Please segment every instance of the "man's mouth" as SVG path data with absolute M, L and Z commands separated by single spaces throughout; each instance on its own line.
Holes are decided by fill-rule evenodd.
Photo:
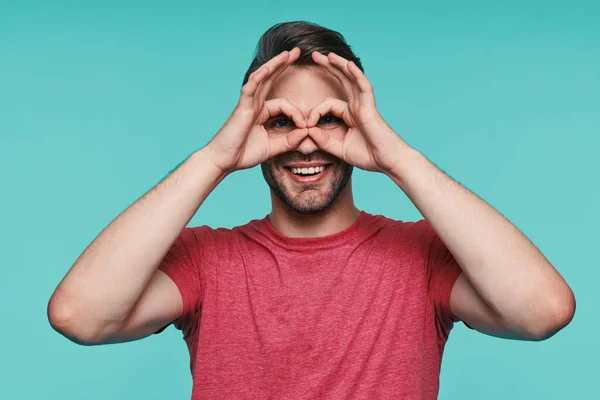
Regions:
M 326 167 L 326 165 L 319 165 L 321 166 L 311 167 L 288 167 L 291 172 L 297 175 L 304 175 L 302 176 L 311 175 L 315 175 L 320 173 L 324 171 Z
M 326 175 L 325 173 L 332 164 L 326 164 L 323 163 L 319 164 L 304 165 L 294 164 L 288 165 L 284 167 L 290 174 L 296 182 L 303 183 L 314 183 L 320 180 L 322 176 Z

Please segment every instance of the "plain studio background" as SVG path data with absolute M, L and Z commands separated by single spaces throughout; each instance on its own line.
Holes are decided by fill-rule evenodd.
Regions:
M 396 132 L 445 171 L 494 206 L 528 235 L 563 275 L 576 293 L 577 309 L 573 322 L 552 339 L 537 343 L 502 340 L 468 330 L 462 323 L 456 324 L 446 348 L 441 375 L 440 399 L 588 399 L 596 390 L 599 352 L 596 338 L 598 330 L 598 195 L 600 103 L 600 9 L 597 2 L 514 2 L 491 5 L 450 2 L 422 5 L 318 0 L 285 4 L 280 1 L 198 3 L 104 1 L 101 5 L 0 3 L 0 162 L 2 181 L 0 242 L 2 247 L 0 397 L 7 399 L 187 399 L 191 392 L 189 357 L 180 332 L 171 327 L 159 335 L 132 343 L 94 347 L 77 346 L 50 329 L 45 306 L 56 285 L 77 257 L 107 224 L 192 152 L 204 145 L 224 122 L 237 102 L 241 83 L 260 35 L 275 22 L 309 20 L 341 32 L 364 63 L 366 73 L 374 87 L 379 110 Z M 189 225 L 233 226 L 264 216 L 270 211 L 269 192 L 258 167 L 231 175 L 213 192 Z M 399 188 L 383 175 L 354 170 L 355 197 L 358 208 L 404 220 L 420 220 L 420 214 Z

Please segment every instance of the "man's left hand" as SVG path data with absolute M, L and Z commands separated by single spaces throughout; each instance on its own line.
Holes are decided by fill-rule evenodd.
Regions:
M 318 147 L 348 163 L 364 170 L 390 174 L 401 160 L 403 154 L 410 148 L 393 130 L 380 115 L 376 108 L 374 94 L 372 86 L 364 74 L 355 64 L 332 52 L 326 56 L 316 51 L 311 54 L 314 61 L 334 76 L 341 84 L 347 97 L 348 102 L 334 98 L 328 98 L 313 108 L 310 112 L 307 123 L 310 137 L 314 140 Z M 343 139 L 334 138 L 316 125 L 320 118 L 326 114 L 331 114 L 342 119 L 349 128 Z

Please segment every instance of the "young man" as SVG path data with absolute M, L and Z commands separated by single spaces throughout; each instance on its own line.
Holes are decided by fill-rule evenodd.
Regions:
M 53 328 L 77 343 L 89 345 L 131 341 L 159 332 L 172 322 L 181 331 L 190 351 L 194 398 L 368 399 L 383 398 L 433 399 L 437 396 L 442 353 L 453 323 L 462 321 L 472 328 L 491 335 L 524 340 L 545 340 L 571 321 L 576 306 L 572 291 L 552 265 L 516 227 L 481 199 L 443 173 L 416 150 L 408 146 L 378 114 L 372 89 L 359 61 L 340 34 L 310 23 L 296 22 L 275 25 L 262 36 L 256 57 L 245 77 L 240 99 L 229 119 L 211 141 L 109 224 L 75 262 L 49 301 L 49 317 Z M 271 190 L 272 210 L 269 216 L 232 229 L 186 226 L 210 192 L 231 172 L 259 165 Z M 353 167 L 388 175 L 409 198 L 426 218 L 417 222 L 402 222 L 356 209 L 352 199 L 351 176 Z

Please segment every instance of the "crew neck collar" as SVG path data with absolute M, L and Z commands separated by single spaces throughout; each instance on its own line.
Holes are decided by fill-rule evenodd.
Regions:
M 299 238 L 286 236 L 276 230 L 269 220 L 268 215 L 258 221 L 265 234 L 272 240 L 286 247 L 309 247 L 314 248 L 333 247 L 343 243 L 347 242 L 360 235 L 363 228 L 370 214 L 364 211 L 360 211 L 358 218 L 348 227 L 336 233 L 329 235 L 317 237 Z

